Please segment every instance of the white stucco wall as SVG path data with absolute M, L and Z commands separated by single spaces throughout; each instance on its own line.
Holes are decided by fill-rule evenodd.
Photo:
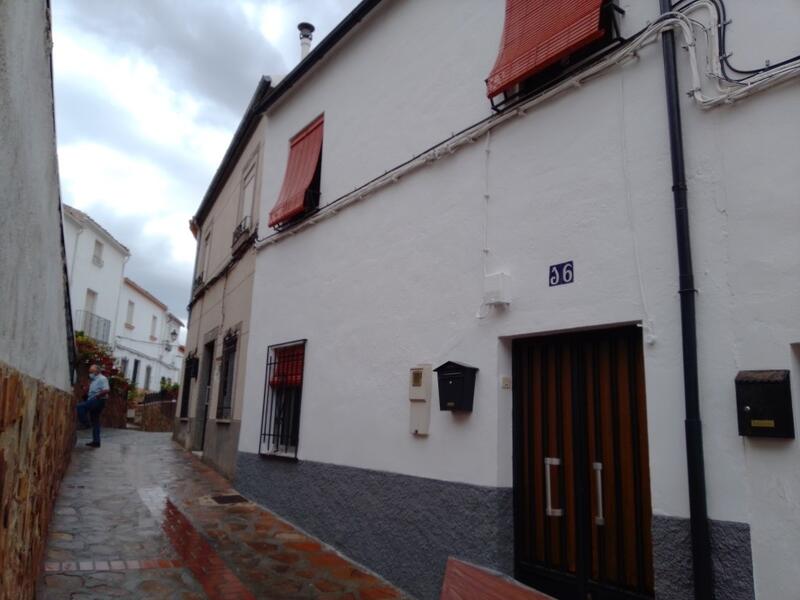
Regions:
M 179 382 L 181 364 L 176 355 L 176 345 L 171 343 L 172 349 L 166 352 L 165 345 L 168 338 L 167 312 L 164 307 L 154 302 L 136 289 L 125 283 L 121 287 L 114 354 L 117 359 L 128 358 L 127 377 L 132 379 L 134 360 L 139 360 L 140 364 L 135 384 L 139 390 L 159 391 L 161 377 L 167 378 L 174 382 Z M 134 311 L 132 323 L 127 323 L 127 315 L 128 301 L 134 301 Z M 151 320 L 154 315 L 158 319 L 154 339 L 151 336 Z M 147 366 L 152 367 L 149 387 L 145 388 L 145 375 Z
M 3 298 L 0 313 L 0 360 L 37 379 L 64 390 L 70 389 L 61 247 L 58 178 L 53 116 L 53 96 L 50 63 L 51 48 L 45 2 L 4 2 L 0 3 L 0 147 L 0 286 Z
M 95 291 L 97 295 L 94 313 L 100 317 L 110 321 L 108 344 L 113 345 L 115 332 L 118 328 L 117 316 L 125 266 L 129 254 L 116 245 L 106 234 L 90 222 L 78 222 L 65 213 L 64 221 L 65 245 L 70 284 L 70 292 L 75 330 L 80 330 L 83 326 L 76 315 L 77 311 L 86 310 L 86 302 L 87 288 Z M 93 262 L 95 240 L 103 244 L 102 265 L 98 265 Z
M 511 395 L 499 387 L 499 377 L 511 374 L 508 337 L 627 322 L 652 323 L 654 342 L 645 346 L 653 512 L 688 517 L 680 329 L 674 220 L 661 51 L 657 43 L 641 52 L 640 59 L 545 104 L 493 131 L 487 159 L 485 138 L 321 222 L 258 252 L 240 450 L 258 451 L 267 345 L 308 338 L 300 431 L 299 458 L 492 486 L 511 486 Z M 800 240 L 796 233 L 800 224 L 800 89 L 795 81 L 732 106 L 703 113 L 685 97 L 683 107 L 698 310 L 698 345 L 709 511 L 712 518 L 750 523 L 757 595 L 767 600 L 796 598 L 800 528 L 800 451 L 796 442 L 739 438 L 733 381 L 738 369 L 791 369 L 797 406 L 800 353 L 790 345 L 800 343 Z M 269 114 L 263 165 L 262 214 L 274 204 L 281 185 L 290 138 L 318 114 L 325 112 L 321 204 L 329 202 L 490 113 L 483 82 L 494 61 L 503 20 L 502 2 L 418 0 L 384 6 Z M 473 414 L 458 418 L 433 408 L 430 437 L 419 440 L 408 434 L 407 372 L 416 363 L 458 360 L 480 367 Z M 796 53 L 800 11 L 792 0 L 778 0 L 768 8 L 740 0 L 726 2 L 735 24 L 728 39 L 738 63 L 748 67 Z M 508 271 L 513 281 L 512 307 L 477 320 L 484 272 Z M 625 2 L 624 32 L 634 32 L 657 14 L 657 3 Z M 548 265 L 575 260 L 576 283 L 549 289 Z M 688 87 L 687 64 L 679 51 L 682 85 Z M 483 256 L 485 230 L 489 253 Z

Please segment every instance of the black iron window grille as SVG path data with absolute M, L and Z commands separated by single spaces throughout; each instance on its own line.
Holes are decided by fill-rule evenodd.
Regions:
M 259 454 L 297 457 L 305 349 L 306 339 L 269 346 L 266 368 L 264 398 L 259 449 Z
M 230 419 L 232 415 L 233 389 L 234 387 L 236 362 L 236 355 L 238 336 L 236 332 L 229 331 L 223 340 L 222 362 L 221 367 L 220 386 L 216 416 L 217 419 Z
M 232 237 L 232 247 L 236 247 L 237 243 L 249 236 L 251 229 L 251 217 L 247 214 L 237 226 L 234 231 Z

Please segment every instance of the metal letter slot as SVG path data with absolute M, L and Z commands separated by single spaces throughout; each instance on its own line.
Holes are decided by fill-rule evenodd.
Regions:
M 551 482 L 551 473 L 550 466 L 561 466 L 561 459 L 554 457 L 544 457 L 545 469 L 546 502 L 546 516 L 559 517 L 563 515 L 563 509 L 553 508 L 552 505 Z
M 598 513 L 594 520 L 595 524 L 602 527 L 605 524 L 603 507 L 602 472 L 602 463 L 598 462 L 594 462 L 592 465 L 595 472 L 596 483 L 597 505 Z

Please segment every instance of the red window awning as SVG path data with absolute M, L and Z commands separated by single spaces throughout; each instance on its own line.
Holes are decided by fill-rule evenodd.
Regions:
M 291 386 L 296 387 L 302 384 L 304 360 L 304 345 L 297 345 L 288 347 L 280 348 L 275 349 L 275 361 L 269 382 L 271 386 Z
M 303 213 L 306 193 L 314 178 L 320 158 L 323 138 L 323 116 L 320 116 L 296 135 L 290 141 L 290 150 L 282 187 L 277 201 L 269 214 L 268 227 L 277 226 Z
M 600 24 L 600 13 L 602 0 L 506 0 L 505 24 L 498 58 L 487 81 L 487 95 L 492 98 L 585 45 L 603 36 Z

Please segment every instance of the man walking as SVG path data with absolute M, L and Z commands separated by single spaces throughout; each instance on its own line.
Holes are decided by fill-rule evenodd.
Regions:
M 107 378 L 101 373 L 99 368 L 95 363 L 89 367 L 89 376 L 91 381 L 86 401 L 82 402 L 77 405 L 77 409 L 78 419 L 82 426 L 88 428 L 90 425 L 87 415 L 91 419 L 92 435 L 92 442 L 85 445 L 95 448 L 100 447 L 100 414 L 105 406 L 106 400 L 108 396 L 110 388 Z

